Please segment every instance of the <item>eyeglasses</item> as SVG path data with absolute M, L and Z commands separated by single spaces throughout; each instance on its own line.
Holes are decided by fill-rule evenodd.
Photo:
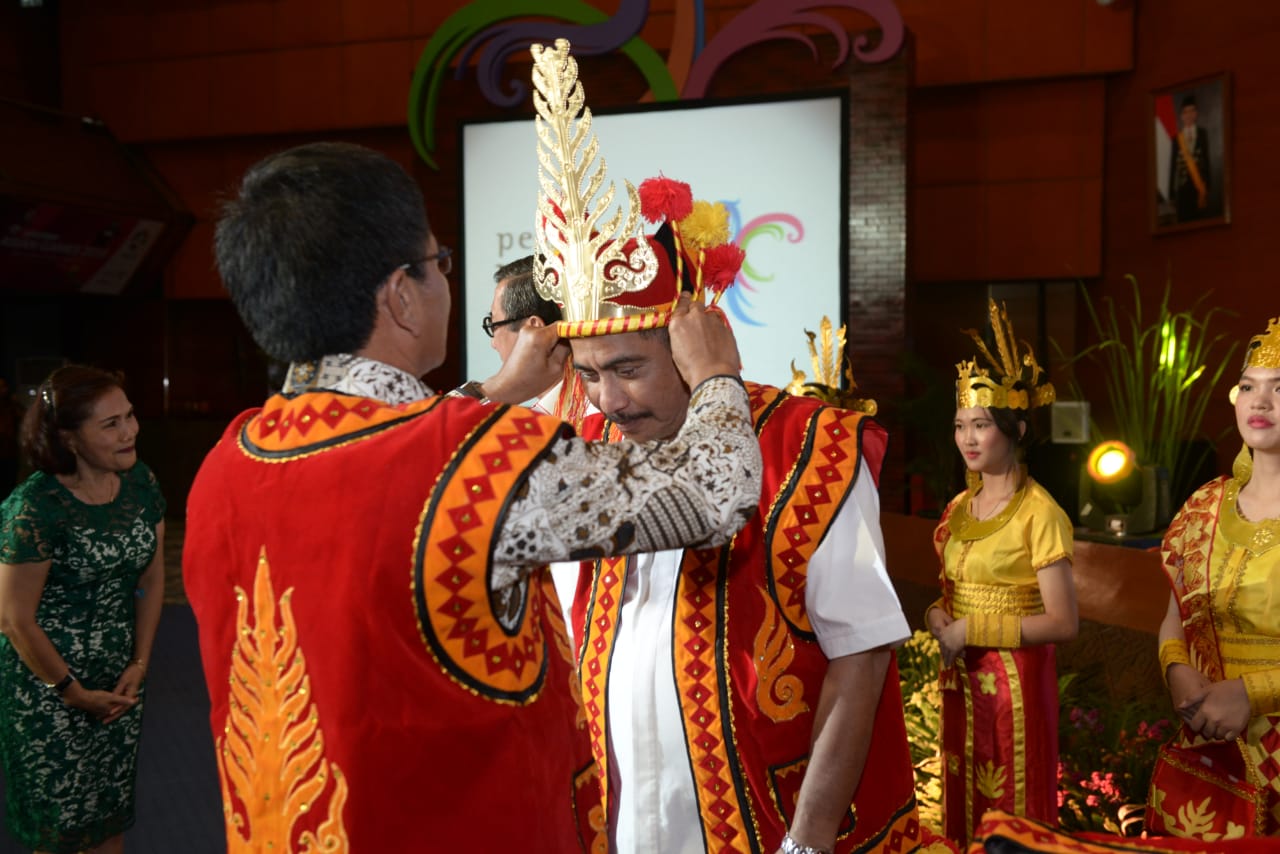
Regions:
M 493 322 L 491 313 L 487 313 L 482 320 L 482 328 L 488 337 L 493 338 L 496 330 L 507 325 L 521 322 L 529 318 L 526 317 L 512 318 Z
M 452 260 L 453 254 L 453 250 L 446 246 L 440 246 L 436 253 L 427 255 L 417 261 L 403 264 L 397 269 L 409 271 L 421 264 L 431 261 L 437 262 L 438 268 L 442 275 L 448 275 L 452 270 L 453 264 Z

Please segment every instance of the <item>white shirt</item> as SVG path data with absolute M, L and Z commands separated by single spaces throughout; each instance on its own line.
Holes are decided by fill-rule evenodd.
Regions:
M 676 583 L 683 550 L 635 555 L 634 570 L 627 573 L 608 687 L 611 834 L 615 852 L 702 854 L 704 850 L 694 779 L 689 764 L 673 666 L 672 637 Z M 852 491 L 808 563 L 805 599 L 809 619 L 824 655 L 830 659 L 902 642 L 911 634 L 886 569 L 876 489 L 864 460 Z M 564 581 L 553 572 L 559 590 Z M 577 563 L 572 578 L 575 587 Z

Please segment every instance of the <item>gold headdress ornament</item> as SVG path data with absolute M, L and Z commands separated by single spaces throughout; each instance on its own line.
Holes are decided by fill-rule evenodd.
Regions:
M 815 342 L 819 336 L 810 330 L 805 329 L 814 377 L 813 382 L 806 382 L 805 371 L 797 370 L 793 359 L 791 366 L 793 378 L 785 390 L 792 395 L 813 397 L 843 408 L 862 412 L 874 416 L 877 411 L 876 400 L 855 398 L 852 393 L 856 388 L 849 359 L 842 358 L 846 340 L 846 327 L 842 325 L 833 335 L 831 320 L 825 315 L 820 323 L 821 357 Z M 847 388 L 841 389 L 840 364 L 844 365 L 844 378 L 847 382 Z
M 995 372 L 994 378 L 989 370 L 978 366 L 976 358 L 958 363 L 957 408 L 986 407 L 1017 409 L 1030 409 L 1056 401 L 1056 393 L 1051 383 L 1040 383 L 1043 370 L 1038 364 L 1029 344 L 1022 342 L 1023 352 L 1019 354 L 1018 343 L 1004 306 L 997 306 L 994 300 L 989 299 L 989 316 L 994 340 L 999 358 L 992 354 L 978 332 L 973 329 L 960 330 L 972 338 Z M 1030 369 L 1030 376 L 1025 376 L 1024 368 Z M 1020 381 L 1025 388 L 1015 387 Z
M 599 143 L 591 130 L 591 116 L 567 40 L 557 39 L 554 49 L 532 44 L 535 117 L 540 192 L 535 240 L 534 283 L 541 297 L 561 304 L 564 319 L 560 327 L 601 319 L 600 305 L 625 292 L 643 290 L 656 276 L 657 260 L 639 227 L 639 202 L 635 188 L 626 181 L 628 205 L 625 215 L 621 207 L 605 224 L 598 221 L 612 202 L 615 189 L 611 181 L 593 210 L 590 205 L 605 183 L 607 166 L 603 157 L 593 172 Z M 635 236 L 630 252 L 623 253 L 628 238 Z
M 1247 347 L 1242 371 L 1251 367 L 1255 367 L 1273 369 L 1280 368 L 1280 317 L 1271 318 L 1265 331 L 1251 338 Z
M 599 221 L 614 199 L 614 183 L 606 183 L 606 161 L 598 155 L 598 142 L 591 130 L 591 117 L 567 40 L 557 39 L 554 49 L 532 45 L 540 189 L 535 232 L 534 284 L 540 296 L 561 305 L 563 319 L 556 327 L 561 337 L 571 338 L 645 330 L 665 326 L 684 285 L 697 297 L 705 289 L 712 292 L 711 303 L 735 280 L 743 261 L 743 251 L 729 241 L 729 214 L 723 205 L 693 200 L 688 185 L 665 177 L 648 179 L 637 190 L 627 181 L 627 213 L 620 209 L 605 223 Z M 648 238 L 639 226 L 639 218 L 665 224 Z
M 1273 369 L 1280 368 L 1280 317 L 1269 319 L 1267 328 L 1263 333 L 1253 336 L 1246 347 L 1244 361 L 1241 369 L 1242 373 L 1250 368 L 1258 368 Z M 1229 400 L 1234 406 L 1238 393 L 1238 385 L 1234 385 L 1229 392 Z

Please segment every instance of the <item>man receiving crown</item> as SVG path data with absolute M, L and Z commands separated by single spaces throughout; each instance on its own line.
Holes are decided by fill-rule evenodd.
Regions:
M 886 440 L 884 429 L 862 414 L 748 382 L 753 417 L 764 457 L 764 487 L 757 512 L 733 541 L 724 547 L 667 550 L 583 564 L 573 613 L 583 700 L 602 781 L 611 839 L 618 851 L 632 852 L 912 850 L 920 837 L 900 698 L 890 648 L 910 634 L 884 566 L 876 482 Z M 688 185 L 662 177 L 627 190 L 629 208 L 600 223 L 614 190 L 592 197 L 604 184 L 604 163 L 591 173 L 596 147 L 568 43 L 558 40 L 554 50 L 534 46 L 540 170 L 536 281 L 542 294 L 564 306 L 559 332 L 571 342 L 573 363 L 597 413 L 583 423 L 584 436 L 647 442 L 655 458 L 670 457 L 692 395 L 674 367 L 666 325 L 682 291 L 712 302 L 735 278 L 744 256 L 729 243 L 724 207 L 693 201 Z M 660 228 L 648 237 L 637 230 L 637 209 Z

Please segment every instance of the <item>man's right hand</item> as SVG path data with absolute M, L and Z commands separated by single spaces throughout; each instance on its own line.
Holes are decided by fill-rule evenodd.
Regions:
M 708 309 L 701 303 L 693 303 L 687 295 L 681 295 L 668 323 L 673 361 L 689 388 L 694 389 L 706 379 L 719 375 L 738 376 L 741 370 L 741 361 L 734 336 L 723 315 L 718 309 Z
M 516 343 L 498 373 L 481 383 L 488 400 L 509 404 L 520 404 L 540 396 L 563 377 L 564 365 L 570 354 L 568 344 L 560 339 L 556 332 L 556 324 L 544 326 L 523 325 L 519 330 Z

